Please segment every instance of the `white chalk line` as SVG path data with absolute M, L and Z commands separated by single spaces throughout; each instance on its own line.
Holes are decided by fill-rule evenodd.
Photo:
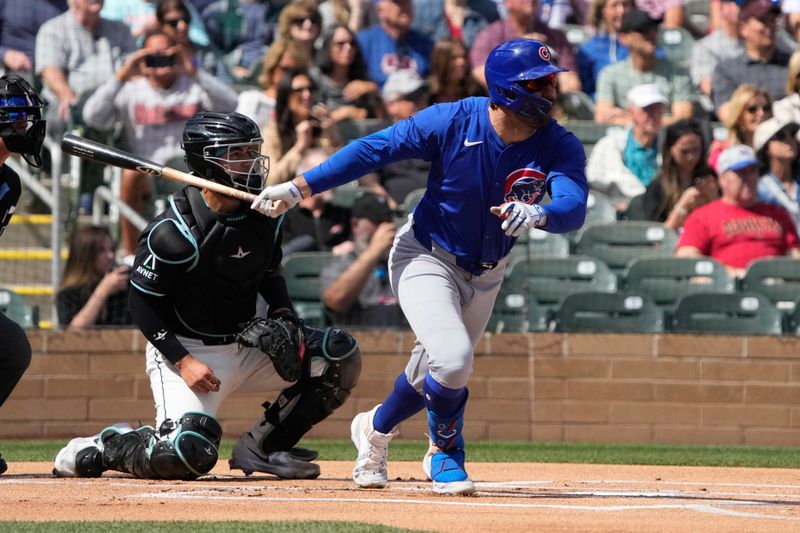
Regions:
M 788 517 L 747 512 L 719 508 L 728 506 L 753 505 L 771 505 L 758 502 L 741 502 L 711 505 L 707 504 L 667 504 L 596 506 L 516 503 L 508 503 L 443 500 L 364 498 L 302 498 L 251 496 L 224 496 L 209 494 L 202 495 L 193 492 L 145 493 L 127 496 L 128 499 L 165 499 L 188 500 L 195 499 L 246 502 L 262 501 L 273 502 L 294 502 L 303 501 L 312 503 L 316 502 L 370 504 L 394 504 L 490 508 L 539 509 L 604 512 L 613 512 L 647 510 L 687 510 L 705 514 L 712 514 L 743 518 L 789 521 L 800 521 L 800 517 Z

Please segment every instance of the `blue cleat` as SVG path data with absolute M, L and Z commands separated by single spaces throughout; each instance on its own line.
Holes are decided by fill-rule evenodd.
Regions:
M 423 469 L 428 477 L 433 483 L 434 492 L 449 495 L 470 495 L 475 493 L 475 486 L 465 470 L 465 445 L 462 433 L 465 400 L 464 404 L 458 412 L 447 418 L 441 417 L 432 411 L 428 410 L 429 425 L 431 432 L 431 442 L 428 450 L 423 460 Z

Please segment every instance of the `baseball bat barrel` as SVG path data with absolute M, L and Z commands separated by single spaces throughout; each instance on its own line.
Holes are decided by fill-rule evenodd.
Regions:
M 67 134 L 63 137 L 61 145 L 63 152 L 89 160 L 98 162 L 121 168 L 128 169 L 163 178 L 200 188 L 203 188 L 247 202 L 251 202 L 257 197 L 250 193 L 169 167 L 165 166 L 113 147 L 72 134 Z

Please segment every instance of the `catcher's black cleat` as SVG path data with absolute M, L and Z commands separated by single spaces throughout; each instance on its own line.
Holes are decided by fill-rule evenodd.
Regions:
M 319 455 L 318 451 L 299 447 L 293 447 L 290 452 L 293 457 L 302 461 L 309 462 L 314 461 Z
M 260 472 L 272 474 L 284 479 L 316 479 L 320 474 L 319 465 L 298 458 L 293 452 L 283 451 L 274 451 L 266 455 L 260 451 L 254 438 L 248 433 L 241 437 L 234 448 L 229 464 L 230 468 L 242 470 L 248 476 L 255 472 Z

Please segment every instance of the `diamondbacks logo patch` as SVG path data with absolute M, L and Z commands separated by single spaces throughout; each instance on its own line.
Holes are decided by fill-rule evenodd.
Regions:
M 505 180 L 504 199 L 505 202 L 519 201 L 528 204 L 533 204 L 542 194 L 545 187 L 546 175 L 538 170 L 530 168 L 524 168 L 513 171 L 509 174 Z

